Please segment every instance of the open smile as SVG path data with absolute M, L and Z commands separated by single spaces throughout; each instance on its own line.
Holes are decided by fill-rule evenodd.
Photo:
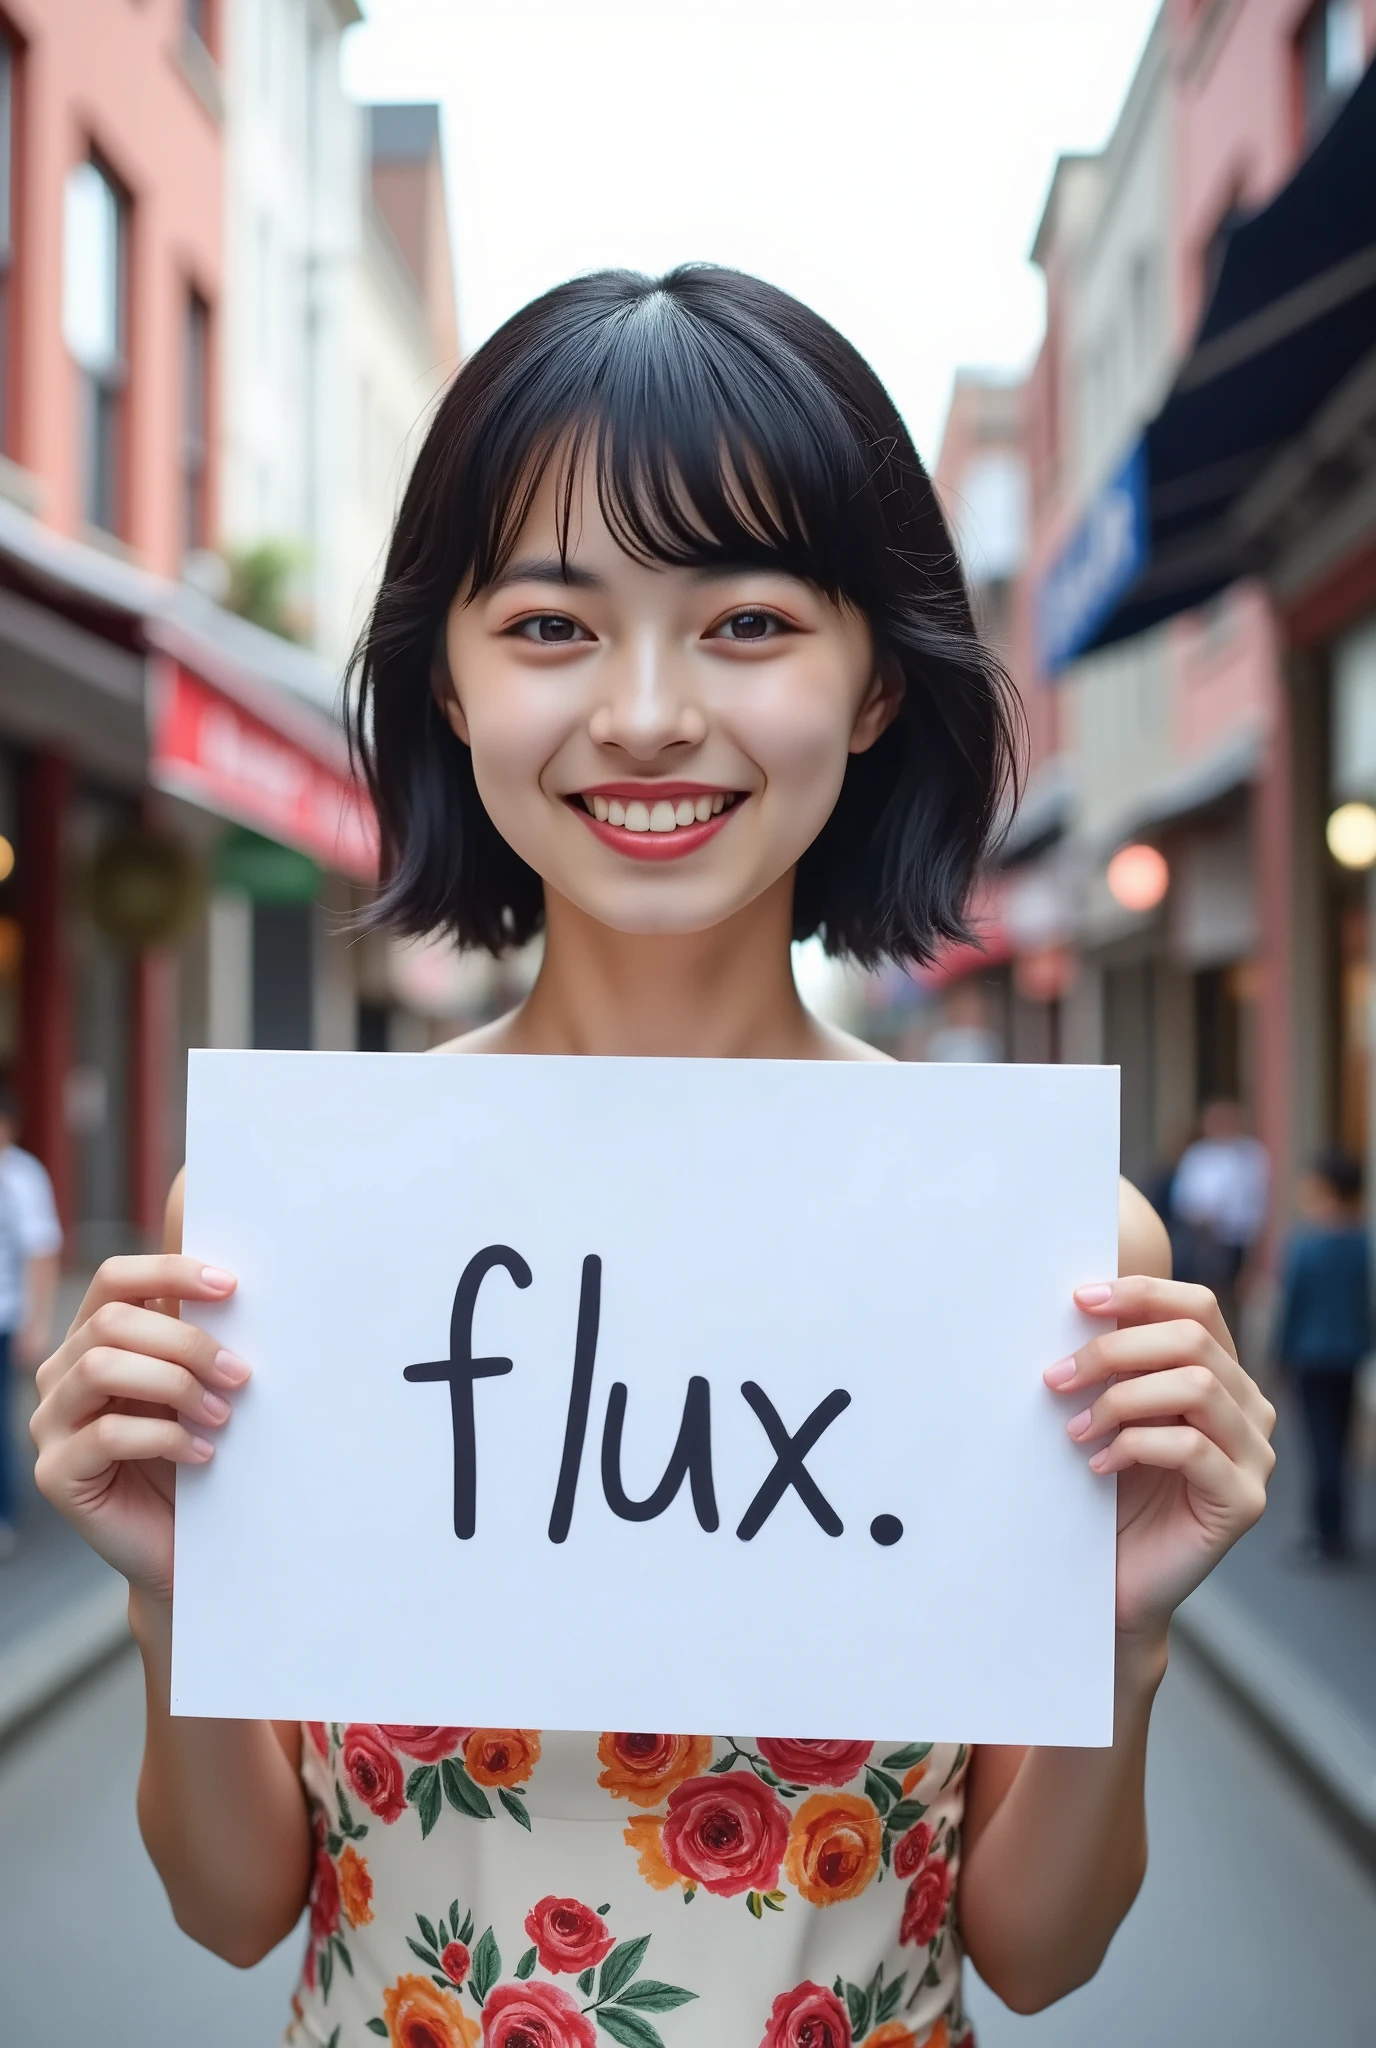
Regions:
M 605 844 L 630 857 L 643 860 L 664 860 L 685 857 L 717 834 L 746 797 L 746 793 L 690 783 L 659 782 L 646 784 L 621 783 L 598 785 L 566 799 L 569 806 Z

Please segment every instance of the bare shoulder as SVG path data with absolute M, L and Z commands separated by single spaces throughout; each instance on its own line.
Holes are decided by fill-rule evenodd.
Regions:
M 808 1057 L 834 1061 L 894 1063 L 891 1056 L 865 1041 L 823 1021 L 814 1015 L 810 1019 L 815 1048 Z
M 1120 1176 L 1119 1187 L 1119 1273 L 1145 1275 L 1169 1279 L 1172 1272 L 1171 1248 L 1165 1226 L 1151 1205 L 1135 1186 Z
M 430 1052 L 443 1055 L 497 1053 L 508 1051 L 511 1026 L 517 1012 L 513 1011 L 452 1039 L 430 1048 Z

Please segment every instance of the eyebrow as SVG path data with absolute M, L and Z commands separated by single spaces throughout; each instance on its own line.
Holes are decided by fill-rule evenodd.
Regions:
M 603 579 L 590 571 L 556 557 L 535 559 L 527 558 L 511 562 L 493 578 L 488 587 L 493 592 L 518 582 L 535 582 L 553 584 L 563 587 L 603 589 Z

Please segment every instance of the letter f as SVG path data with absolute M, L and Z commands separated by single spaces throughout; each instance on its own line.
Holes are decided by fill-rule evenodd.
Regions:
M 449 1381 L 453 1438 L 453 1520 L 455 1536 L 466 1541 L 474 1535 L 476 1523 L 476 1448 L 473 1389 L 476 1379 L 509 1374 L 514 1366 L 508 1357 L 472 1357 L 472 1327 L 478 1292 L 485 1277 L 494 1267 L 503 1266 L 518 1287 L 525 1290 L 532 1282 L 531 1270 L 523 1258 L 508 1246 L 494 1244 L 477 1253 L 466 1266 L 455 1291 L 450 1324 L 450 1358 L 414 1364 L 404 1367 L 404 1379 L 413 1382 Z

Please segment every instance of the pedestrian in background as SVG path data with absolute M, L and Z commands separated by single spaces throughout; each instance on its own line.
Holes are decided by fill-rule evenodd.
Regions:
M 11 1363 L 32 1372 L 49 1349 L 62 1239 L 51 1182 L 40 1161 L 15 1143 L 20 1121 L 20 1101 L 11 1086 L 0 1083 L 0 1560 L 12 1554 L 16 1546 L 17 1492 L 13 1446 Z
M 1312 1465 L 1312 1531 L 1305 1548 L 1309 1555 L 1332 1561 L 1350 1553 L 1345 1480 L 1357 1370 L 1372 1347 L 1371 1259 L 1362 1199 L 1362 1170 L 1357 1161 L 1337 1150 L 1321 1153 L 1301 1181 L 1299 1199 L 1302 1222 L 1290 1235 L 1285 1248 L 1277 1348 L 1280 1363 L 1297 1388 L 1305 1419 Z
M 1269 1159 L 1263 1144 L 1245 1131 L 1242 1107 L 1236 1101 L 1221 1099 L 1208 1102 L 1201 1113 L 1200 1136 L 1185 1149 L 1170 1190 L 1170 1207 L 1175 1219 L 1193 1233 L 1189 1276 L 1215 1291 L 1230 1329 L 1236 1334 L 1238 1323 L 1238 1286 L 1243 1267 L 1264 1226 L 1269 1192 Z

